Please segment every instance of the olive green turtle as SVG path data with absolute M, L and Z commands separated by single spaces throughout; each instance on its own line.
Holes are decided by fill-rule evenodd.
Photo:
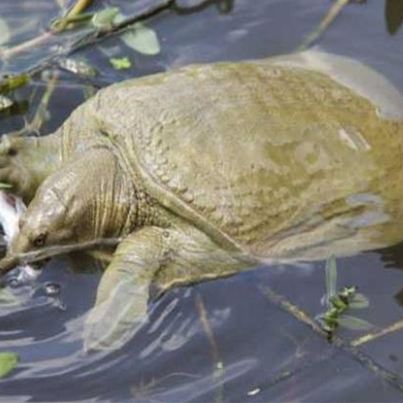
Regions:
M 159 295 L 173 287 L 231 275 L 261 262 L 279 259 L 320 259 L 330 254 L 343 255 L 393 244 L 403 239 L 403 99 L 399 92 L 379 74 L 350 59 L 317 52 L 307 52 L 263 60 L 190 66 L 164 73 L 115 84 L 100 91 L 76 110 L 55 133 L 41 138 L 3 136 L 0 147 L 0 181 L 11 183 L 14 189 L 29 205 L 20 223 L 20 232 L 13 240 L 0 266 L 3 274 L 21 262 L 47 258 L 63 251 L 87 247 L 92 253 L 114 243 L 116 247 L 99 285 L 95 307 L 89 312 L 84 338 L 86 348 L 117 348 L 134 334 L 147 319 L 147 306 L 150 295 Z

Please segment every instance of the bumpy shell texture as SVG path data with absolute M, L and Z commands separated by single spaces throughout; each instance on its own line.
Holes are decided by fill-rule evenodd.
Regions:
M 399 112 L 403 102 L 395 90 L 377 75 L 356 64 L 349 73 L 368 79 L 374 89 L 371 99 L 371 88 L 365 93 L 365 83 L 352 86 L 322 67 L 309 68 L 291 57 L 263 61 L 190 66 L 170 72 L 118 84 L 99 92 L 86 108 L 91 110 L 97 130 L 106 134 L 124 160 L 133 177 L 151 196 L 209 234 L 220 243 L 259 256 L 285 256 L 292 250 L 295 254 L 306 246 L 321 245 L 325 239 L 334 241 L 334 247 L 346 248 L 346 240 L 359 231 L 363 234 L 354 241 L 376 247 L 378 240 L 372 231 L 375 225 L 384 225 L 390 215 L 401 215 L 401 208 L 388 201 L 398 199 L 384 179 L 402 157 L 393 151 L 402 145 L 403 131 Z M 370 209 L 372 216 L 360 217 Z M 372 233 L 366 233 L 366 227 L 371 228 Z M 384 92 L 375 90 L 378 85 Z

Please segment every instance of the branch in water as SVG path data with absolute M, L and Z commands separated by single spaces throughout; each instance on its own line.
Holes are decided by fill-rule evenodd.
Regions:
M 121 242 L 123 238 L 99 238 L 91 241 L 83 242 L 77 244 L 61 245 L 45 247 L 38 250 L 22 254 L 5 257 L 0 263 L 0 273 L 4 275 L 18 265 L 28 264 L 44 260 L 52 257 L 77 251 L 87 250 L 102 247 L 114 247 Z
M 56 34 L 61 32 L 65 30 L 69 23 L 71 18 L 75 17 L 84 11 L 94 0 L 78 0 L 71 10 L 63 17 L 55 22 L 52 27 L 50 31 L 45 32 L 39 36 L 31 39 L 27 41 L 8 49 L 0 49 L 0 58 L 5 60 L 18 54 L 27 51 L 32 50 L 32 48 L 40 45 L 46 42 Z
M 58 33 L 66 29 L 66 28 L 70 22 L 70 19 L 75 17 L 82 13 L 84 11 L 92 4 L 93 0 L 78 0 L 69 12 L 63 17 L 55 22 L 52 27 L 52 32 L 54 33 Z
M 96 43 L 113 35 L 119 34 L 137 22 L 141 22 L 149 19 L 166 11 L 173 10 L 179 14 L 188 14 L 198 12 L 207 7 L 217 3 L 217 0 L 206 0 L 197 6 L 185 8 L 176 6 L 176 0 L 161 0 L 160 2 L 151 6 L 147 9 L 127 18 L 120 22 L 110 27 L 104 27 L 93 31 L 76 40 L 63 51 L 57 55 L 53 55 L 44 60 L 39 64 L 30 69 L 27 73 L 31 75 L 41 71 L 45 67 L 59 58 L 68 56 L 72 53 L 88 46 Z M 38 37 L 9 49 L 0 50 L 0 58 L 6 59 L 16 55 L 25 51 L 30 51 L 34 47 L 42 44 L 54 36 L 52 32 L 46 32 Z M 67 21 L 71 20 L 72 16 L 68 14 Z M 232 4 L 232 0 L 228 0 L 229 4 Z
M 318 40 L 334 21 L 346 5 L 353 0 L 338 0 L 331 8 L 315 30 L 311 32 L 305 41 L 298 50 L 305 50 L 312 46 Z

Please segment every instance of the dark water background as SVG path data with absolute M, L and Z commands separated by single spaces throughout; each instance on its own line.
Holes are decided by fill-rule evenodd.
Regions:
M 282 401 L 402 401 L 403 394 L 397 387 L 366 368 L 354 355 L 329 343 L 303 323 L 271 302 L 263 290 L 268 285 L 314 317 L 324 310 L 321 299 L 325 291 L 324 261 L 302 265 L 263 267 L 231 278 L 178 289 L 167 294 L 158 303 L 151 317 L 151 323 L 122 350 L 106 355 L 84 356 L 81 352 L 82 318 L 92 305 L 100 274 L 72 274 L 64 261 L 52 261 L 34 284 L 14 291 L 26 300 L 22 305 L 14 308 L 0 308 L 0 351 L 11 350 L 19 353 L 22 361 L 10 377 L 0 381 L 0 401 L 154 401 L 173 402 L 247 401 L 255 402 Z M 20 115 L 17 108 L 12 116 L 0 115 L 0 134 L 16 130 L 32 117 L 49 78 L 56 70 L 60 75 L 40 134 L 51 133 L 93 89 L 131 77 L 162 71 L 190 63 L 261 58 L 290 52 L 297 48 L 325 14 L 332 2 L 321 0 L 235 0 L 231 13 L 222 13 L 214 2 L 194 13 L 165 12 L 147 23 L 158 32 L 163 51 L 157 56 L 140 55 L 122 45 L 117 37 L 105 40 L 98 46 L 87 47 L 71 56 L 87 58 L 101 73 L 94 79 L 85 79 L 50 66 L 46 74 L 38 74 L 30 85 L 14 94 L 15 99 L 31 101 L 27 115 Z M 403 28 L 392 36 L 386 27 L 384 1 L 378 0 L 348 6 L 319 42 L 323 50 L 350 56 L 377 69 L 403 91 Z M 381 329 L 403 319 L 403 248 L 399 245 L 392 248 L 338 260 L 339 285 L 356 285 L 370 300 L 370 308 L 360 311 L 358 315 Z M 61 11 L 55 0 L 0 0 L 0 16 L 9 22 L 13 32 L 12 43 L 16 44 L 40 34 Z M 385 369 L 403 377 L 403 332 L 396 331 L 358 348 Z M 2 72 L 23 72 L 66 45 L 66 38 L 21 55 L 0 67 Z M 98 1 L 97 7 L 117 5 L 129 15 L 159 0 L 111 1 Z M 131 70 L 115 71 L 105 55 L 105 48 L 120 57 L 129 56 L 133 65 Z M 347 342 L 365 333 L 340 329 L 339 333 Z M 54 297 L 46 291 L 48 283 L 61 285 L 60 293 Z M 201 2 L 180 1 L 185 6 Z

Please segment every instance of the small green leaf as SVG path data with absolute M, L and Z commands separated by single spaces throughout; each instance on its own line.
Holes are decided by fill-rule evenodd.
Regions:
M 160 46 L 157 34 L 154 30 L 140 23 L 135 23 L 132 28 L 121 35 L 122 41 L 129 47 L 133 49 L 142 54 L 149 55 L 155 55 L 160 53 Z
M 21 305 L 21 301 L 10 291 L 6 288 L 2 289 L 0 289 L 0 306 L 17 306 Z
M 125 58 L 111 58 L 110 61 L 113 67 L 117 70 L 127 69 L 131 68 L 131 62 L 129 58 L 127 57 L 123 57 Z
M 23 74 L 19 75 L 11 75 L 0 79 L 0 93 L 6 93 L 19 88 L 26 85 L 30 80 L 30 76 L 27 74 Z
M 9 26 L 7 22 L 4 19 L 0 18 L 0 45 L 2 45 L 10 41 L 11 37 Z
M 352 300 L 350 301 L 349 306 L 350 308 L 357 309 L 363 309 L 368 307 L 369 306 L 369 302 L 368 298 L 364 295 L 360 293 L 356 293 L 358 294 L 355 294 Z
M 329 316 L 325 316 L 324 315 L 323 320 L 325 323 L 327 325 L 331 327 L 336 327 L 338 324 L 338 319 L 337 317 Z
M 338 322 L 339 326 L 352 330 L 369 330 L 374 327 L 373 325 L 366 321 L 362 319 L 348 315 L 342 315 L 338 320 Z
M 326 284 L 327 300 L 329 301 L 333 298 L 337 296 L 337 265 L 336 260 L 334 256 L 330 256 L 326 261 L 325 271 L 326 275 Z
M 19 355 L 15 353 L 11 352 L 3 352 L 1 353 L 0 354 L 0 379 L 7 376 L 17 365 L 19 360 Z
M 115 7 L 109 7 L 107 8 L 102 10 L 94 14 L 92 18 L 92 25 L 98 28 L 101 28 L 113 25 L 114 20 L 115 18 L 119 13 L 119 8 Z
M 347 307 L 347 306 L 340 298 L 336 297 L 332 297 L 330 300 L 331 305 L 336 308 L 339 310 L 337 311 L 344 311 Z

